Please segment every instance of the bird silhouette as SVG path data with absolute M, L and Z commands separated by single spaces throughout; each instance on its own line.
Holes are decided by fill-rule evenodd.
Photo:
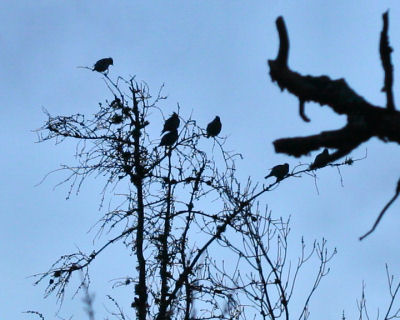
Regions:
M 220 133 L 222 128 L 222 124 L 219 116 L 216 116 L 213 121 L 208 124 L 207 127 L 206 132 L 207 130 L 207 138 L 216 136 Z
M 177 141 L 178 137 L 178 132 L 176 129 L 172 131 L 170 131 L 164 135 L 161 139 L 159 146 L 167 146 L 165 147 L 171 146 Z
M 110 58 L 104 58 L 99 60 L 95 63 L 93 68 L 92 71 L 103 72 L 107 71 L 110 65 L 113 65 L 113 60 L 110 56 Z
M 180 120 L 178 114 L 174 112 L 167 120 L 165 120 L 164 126 L 162 131 L 161 134 L 168 131 L 176 131 L 178 128 L 180 124 Z
M 280 181 L 281 180 L 288 174 L 289 170 L 289 165 L 288 163 L 284 163 L 286 164 L 277 165 L 272 168 L 270 172 L 266 177 L 265 175 L 265 179 L 272 176 L 276 177 L 276 182 Z
M 324 148 L 324 150 L 316 156 L 314 162 L 310 165 L 310 169 L 322 168 L 323 167 L 327 165 L 329 157 L 329 152 L 327 148 Z

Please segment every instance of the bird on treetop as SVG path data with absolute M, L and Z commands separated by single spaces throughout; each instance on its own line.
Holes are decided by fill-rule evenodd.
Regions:
M 273 176 L 277 178 L 276 181 L 277 182 L 281 180 L 288 174 L 289 170 L 289 165 L 288 163 L 284 163 L 286 164 L 277 165 L 272 168 L 270 173 L 268 174 L 270 175 L 265 176 L 265 180 L 266 179 L 269 177 Z
M 168 131 L 176 131 L 178 128 L 180 124 L 180 120 L 178 114 L 174 112 L 167 120 L 165 120 L 164 126 L 162 131 L 161 134 Z
M 310 165 L 310 169 L 322 168 L 323 167 L 327 165 L 329 161 L 328 161 L 330 154 L 329 156 L 329 152 L 327 148 L 324 148 L 324 150 L 316 156 L 314 162 Z
M 222 128 L 222 124 L 219 116 L 216 116 L 214 120 L 207 125 L 207 130 L 206 128 L 207 134 L 207 138 L 216 136 L 220 133 Z
M 159 146 L 167 146 L 165 147 L 171 146 L 177 141 L 178 137 L 178 132 L 176 129 L 167 133 L 161 138 L 161 142 L 160 142 Z
M 110 58 L 104 58 L 99 60 L 95 63 L 93 68 L 92 71 L 103 72 L 107 71 L 110 65 L 113 65 L 113 60 L 110 56 Z

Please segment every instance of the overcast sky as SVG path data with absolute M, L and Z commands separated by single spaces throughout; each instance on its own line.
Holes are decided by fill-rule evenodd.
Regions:
M 0 198 L 1 207 L 0 242 L 0 319 L 29 319 L 33 316 L 20 314 L 26 310 L 38 310 L 51 320 L 58 309 L 54 298 L 43 299 L 43 286 L 33 287 L 30 275 L 44 271 L 60 256 L 80 248 L 89 248 L 95 233 L 86 233 L 102 213 L 98 208 L 102 181 L 89 180 L 79 195 L 66 200 L 67 186 L 53 189 L 63 176 L 57 174 L 35 187 L 46 174 L 63 163 L 73 164 L 73 144 L 38 143 L 34 131 L 46 120 L 42 107 L 54 115 L 93 114 L 99 102 L 111 97 L 100 74 L 75 67 L 90 66 L 101 57 L 114 57 L 111 77 L 136 75 L 138 80 L 145 80 L 155 93 L 164 82 L 168 100 L 162 103 L 167 115 L 180 103 L 182 116 L 190 116 L 205 124 L 219 114 L 223 123 L 222 135 L 228 136 L 227 148 L 242 153 L 245 159 L 238 164 L 239 175 L 261 181 L 269 167 L 287 161 L 291 166 L 312 161 L 313 156 L 294 159 L 274 152 L 272 141 L 278 138 L 310 134 L 341 127 L 346 121 L 326 108 L 313 104 L 306 104 L 306 112 L 312 121 L 306 124 L 298 116 L 298 103 L 295 98 L 270 81 L 266 60 L 276 57 L 278 41 L 274 20 L 280 15 L 284 15 L 290 38 L 289 66 L 304 74 L 327 75 L 335 79 L 344 77 L 350 86 L 371 103 L 384 106 L 386 97 L 382 94 L 383 74 L 378 53 L 378 46 L 383 12 L 390 8 L 390 41 L 394 49 L 392 59 L 395 69 L 394 95 L 397 102 L 399 97 L 398 71 L 400 64 L 400 3 L 396 1 L 236 1 L 232 0 L 200 1 L 39 1 L 0 1 L 0 57 L 1 65 L 0 92 L 1 175 Z M 343 310 L 351 319 L 357 315 L 356 303 L 364 280 L 371 315 L 375 317 L 377 308 L 386 310 L 388 298 L 384 264 L 388 263 L 394 274 L 400 277 L 399 242 L 400 202 L 393 205 L 374 234 L 361 243 L 357 240 L 372 224 L 377 214 L 392 196 L 400 171 L 400 147 L 373 139 L 355 150 L 351 157 L 362 158 L 367 151 L 367 158 L 341 170 L 343 187 L 337 169 L 327 168 L 318 173 L 318 193 L 313 179 L 307 176 L 285 180 L 277 189 L 262 198 L 275 216 L 292 217 L 292 253 L 295 258 L 301 236 L 308 242 L 325 237 L 330 248 L 337 247 L 338 253 L 331 265 L 331 273 L 323 281 L 310 307 L 312 319 L 339 319 Z M 97 262 L 92 281 L 98 320 L 105 317 L 105 294 L 119 295 L 108 280 L 118 275 L 112 272 L 118 266 L 118 252 Z M 61 316 L 75 315 L 74 319 L 84 319 L 80 294 L 73 301 L 69 294 L 60 312 Z M 126 275 L 133 267 L 126 265 L 122 275 Z M 129 297 L 123 306 L 129 312 Z

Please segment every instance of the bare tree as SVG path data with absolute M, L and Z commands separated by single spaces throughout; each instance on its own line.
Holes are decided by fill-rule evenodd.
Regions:
M 36 284 L 47 279 L 46 295 L 55 294 L 61 303 L 73 275 L 82 279 L 77 289 L 86 292 L 86 303 L 90 309 L 93 300 L 89 293 L 89 268 L 93 268 L 99 255 L 117 245 L 124 245 L 135 257 L 134 266 L 135 274 L 115 282 L 115 286 L 126 286 L 132 297 L 132 306 L 137 319 L 241 319 L 254 318 L 271 319 L 296 317 L 306 319 L 309 313 L 309 302 L 321 280 L 329 272 L 328 263 L 336 251 L 327 251 L 326 240 L 315 242 L 307 249 L 303 240 L 297 264 L 290 262 L 288 245 L 289 221 L 273 218 L 267 208 L 261 209 L 260 197 L 286 179 L 317 170 L 308 166 L 295 168 L 269 185 L 256 183 L 249 179 L 242 184 L 236 177 L 235 162 L 242 156 L 225 150 L 225 138 L 213 137 L 193 119 L 185 119 L 180 113 L 179 104 L 175 114 L 165 122 L 163 132 L 167 131 L 160 141 L 162 111 L 159 105 L 165 99 L 161 90 L 153 98 L 146 83 L 119 78 L 115 81 L 105 74 L 105 81 L 114 99 L 99 105 L 99 111 L 90 119 L 80 114 L 69 116 L 49 116 L 45 125 L 37 131 L 40 142 L 54 140 L 59 143 L 67 139 L 77 140 L 76 165 L 64 165 L 61 169 L 67 173 L 67 178 L 61 182 L 70 184 L 69 192 L 78 191 L 89 175 L 103 175 L 106 179 L 101 198 L 102 203 L 109 191 L 125 188 L 125 196 L 98 221 L 98 237 L 105 233 L 113 236 L 88 253 L 80 251 L 61 256 L 46 272 L 37 275 Z M 290 314 L 290 303 L 294 298 L 294 287 L 303 267 L 313 256 L 317 262 L 316 273 L 300 314 Z M 108 296 L 117 309 L 115 315 L 122 320 L 128 317 L 115 300 Z M 348 159 L 337 166 L 353 163 Z M 88 312 L 90 319 L 94 318 L 93 312 Z
M 76 165 L 65 165 L 61 168 L 68 176 L 61 182 L 70 184 L 69 192 L 78 191 L 90 175 L 101 175 L 106 178 L 101 199 L 102 204 L 109 192 L 121 188 L 125 190 L 124 197 L 97 222 L 99 239 L 104 233 L 113 236 L 88 253 L 80 251 L 61 256 L 46 272 L 37 275 L 36 284 L 47 279 L 46 295 L 55 294 L 62 304 L 72 276 L 79 277 L 80 281 L 76 291 L 83 290 L 89 318 L 94 319 L 92 304 L 93 298 L 89 293 L 90 268 L 94 267 L 98 256 L 117 245 L 122 245 L 135 255 L 133 275 L 115 280 L 115 286 L 126 287 L 132 298 L 131 305 L 136 318 L 164 320 L 171 319 L 307 319 L 310 314 L 310 302 L 323 277 L 329 273 L 328 265 L 337 250 L 328 251 L 325 239 L 314 243 L 308 248 L 303 240 L 297 263 L 290 262 L 289 237 L 289 221 L 274 217 L 262 201 L 262 195 L 277 187 L 282 181 L 307 174 L 315 177 L 315 172 L 326 166 L 352 165 L 354 160 L 346 157 L 342 163 L 331 163 L 346 156 L 359 145 L 374 136 L 386 141 L 400 142 L 399 127 L 400 114 L 395 109 L 392 91 L 392 70 L 388 37 L 388 17 L 386 12 L 381 37 L 380 51 L 385 74 L 384 90 L 387 95 L 387 108 L 375 107 L 353 91 L 343 79 L 332 80 L 326 76 L 317 77 L 303 76 L 288 67 L 289 40 L 283 18 L 277 18 L 280 46 L 277 58 L 269 61 L 271 79 L 282 89 L 286 89 L 299 98 L 301 119 L 309 121 L 304 109 L 305 102 L 312 101 L 331 107 L 337 114 L 347 114 L 347 123 L 342 129 L 320 133 L 314 136 L 279 139 L 274 142 L 276 151 L 286 153 L 297 157 L 322 148 L 336 149 L 332 154 L 326 149 L 310 164 L 300 165 L 290 170 L 288 164 L 274 166 L 268 176 L 276 177 L 276 181 L 271 184 L 254 182 L 250 178 L 243 182 L 237 178 L 235 165 L 242 155 L 225 150 L 226 138 L 220 138 L 221 124 L 219 116 L 205 129 L 194 120 L 183 116 L 179 105 L 162 126 L 161 118 L 166 119 L 160 106 L 165 99 L 161 90 L 153 98 L 146 83 L 120 78 L 113 80 L 105 73 L 104 79 L 113 97 L 111 101 L 100 104 L 97 113 L 90 118 L 80 114 L 69 116 L 53 116 L 49 114 L 45 125 L 37 131 L 40 142 L 54 140 L 58 143 L 68 139 L 77 140 Z M 296 296 L 295 288 L 304 265 L 316 258 L 317 266 L 306 296 Z M 400 286 L 387 271 L 390 294 L 390 302 L 384 319 L 399 318 L 399 311 L 393 307 Z M 128 319 L 128 315 L 113 297 L 107 296 L 117 310 L 111 314 L 120 319 Z M 358 306 L 361 318 L 368 318 L 364 289 Z M 395 195 L 382 212 L 374 227 L 387 209 L 400 193 L 400 182 Z M 297 313 L 291 307 L 293 301 L 303 301 L 302 309 Z M 44 318 L 42 314 L 35 311 L 28 312 Z

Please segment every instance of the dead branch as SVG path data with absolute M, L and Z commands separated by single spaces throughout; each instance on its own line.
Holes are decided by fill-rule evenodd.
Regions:
M 369 231 L 359 238 L 360 241 L 364 239 L 369 235 L 374 232 L 380 221 L 383 217 L 387 210 L 393 203 L 398 197 L 400 194 L 400 181 L 399 179 L 396 189 L 395 194 L 388 203 L 387 203 L 378 216 L 373 226 Z
M 341 129 L 330 131 L 325 131 L 315 135 L 304 137 L 285 138 L 274 141 L 275 152 L 284 153 L 297 157 L 308 154 L 310 152 L 324 147 L 337 149 L 337 152 L 332 154 L 332 160 L 336 160 L 348 154 L 362 143 L 367 141 L 372 137 L 376 137 L 386 142 L 390 141 L 400 143 L 400 112 L 394 110 L 393 96 L 391 87 L 393 82 L 392 75 L 393 68 L 390 61 L 390 54 L 392 50 L 389 45 L 387 33 L 388 27 L 388 12 L 383 15 L 384 24 L 381 36 L 381 43 L 380 47 L 382 63 L 385 71 L 385 81 L 384 90 L 387 95 L 387 108 L 376 106 L 368 102 L 361 96 L 351 89 L 344 79 L 334 80 L 325 75 L 319 76 L 302 75 L 290 69 L 288 65 L 289 39 L 283 17 L 279 17 L 276 21 L 280 44 L 278 55 L 275 60 L 268 60 L 271 79 L 278 84 L 281 90 L 287 90 L 299 98 L 299 113 L 302 120 L 309 121 L 305 113 L 304 103 L 310 101 L 318 103 L 322 106 L 326 105 L 339 115 L 347 115 L 347 124 Z
M 386 108 L 391 111 L 395 110 L 393 98 L 392 88 L 393 82 L 393 67 L 391 63 L 391 52 L 394 50 L 389 46 L 388 31 L 388 11 L 383 14 L 383 28 L 381 32 L 380 41 L 380 54 L 381 60 L 385 75 L 384 81 L 384 85 L 382 89 L 383 92 L 386 92 L 387 99 L 387 103 Z

